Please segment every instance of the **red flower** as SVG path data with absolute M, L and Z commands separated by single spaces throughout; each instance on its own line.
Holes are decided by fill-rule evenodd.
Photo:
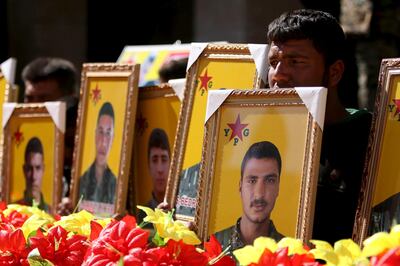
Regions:
M 375 256 L 371 257 L 371 265 L 374 266 L 391 266 L 400 265 L 400 247 L 398 247 L 389 250 L 377 256 Z
M 21 229 L 18 229 L 14 231 L 0 230 L 0 265 L 30 265 L 27 261 L 27 256 L 30 250 L 26 246 L 26 242 L 23 233 Z
M 295 254 L 291 256 L 288 256 L 288 248 L 287 247 L 279 249 L 274 253 L 266 249 L 263 253 L 258 262 L 259 263 L 253 263 L 249 265 L 254 266 L 259 265 L 278 266 L 316 266 L 320 265 L 310 254 L 306 254 L 298 255 L 300 254 Z
M 203 253 L 207 258 L 209 262 L 213 259 L 214 259 L 221 255 L 222 251 L 222 249 L 221 245 L 213 234 L 211 236 L 209 241 L 204 243 L 205 252 Z M 223 257 L 218 260 L 214 263 L 211 265 L 224 266 L 234 266 L 236 265 L 235 261 L 229 256 L 225 255 Z
M 0 216 L 2 222 L 6 224 L 10 224 L 11 225 L 15 228 L 20 228 L 29 217 L 25 214 L 23 214 L 15 210 L 12 210 L 8 216 L 6 217 L 2 212 Z
M 6 209 L 7 207 L 7 203 L 3 201 L 0 201 L 0 211 L 2 211 Z
M 185 244 L 182 240 L 178 242 L 173 240 L 169 240 L 167 244 L 164 248 L 160 248 L 159 257 L 159 264 L 162 265 L 185 266 L 186 265 L 190 266 L 197 265 L 207 265 L 208 261 L 207 256 L 199 253 L 193 245 L 189 245 Z
M 90 221 L 91 228 L 90 237 L 90 241 L 93 241 L 98 238 L 99 235 L 103 228 L 100 224 L 92 220 L 93 221 Z
M 125 218 L 118 222 L 111 223 L 101 231 L 96 240 L 93 241 L 90 249 L 89 249 L 85 259 L 84 265 L 103 265 L 108 263 L 117 262 L 122 258 L 126 265 L 135 265 L 140 262 L 143 255 L 142 253 L 147 245 L 147 241 L 149 234 L 148 232 L 136 226 L 136 220 L 131 216 L 126 216 Z M 91 237 L 95 238 L 96 231 Z
M 88 246 L 86 241 L 86 237 L 81 235 L 73 235 L 72 237 L 68 237 L 68 233 L 65 229 L 60 226 L 56 226 L 48 231 L 47 236 L 44 236 L 42 232 L 39 229 L 36 237 L 30 237 L 31 249 L 38 248 L 40 254 L 42 258 L 50 261 L 56 265 L 81 265 Z

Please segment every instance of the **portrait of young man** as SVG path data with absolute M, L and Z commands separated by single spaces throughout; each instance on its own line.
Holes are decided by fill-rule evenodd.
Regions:
M 146 204 L 146 206 L 153 209 L 163 202 L 166 190 L 168 178 L 170 163 L 170 148 L 167 135 L 164 129 L 158 128 L 154 128 L 151 132 L 149 137 L 147 149 L 148 167 L 149 171 L 152 181 L 152 189 L 151 196 L 150 200 Z M 138 221 L 142 221 L 146 215 L 143 211 L 139 211 L 138 216 Z M 150 223 L 149 228 L 153 226 Z
M 153 209 L 157 207 L 164 199 L 166 188 L 169 170 L 170 162 L 170 148 L 168 140 L 168 136 L 164 130 L 160 128 L 156 128 L 152 130 L 149 138 L 148 147 L 148 164 L 149 170 L 152 180 L 153 186 L 152 193 L 152 197 L 146 205 L 148 207 Z
M 95 130 L 95 148 L 96 156 L 93 163 L 91 165 L 80 178 L 79 185 L 79 192 L 78 197 L 84 196 L 82 200 L 103 203 L 114 204 L 115 200 L 117 178 L 108 166 L 107 162 L 114 137 L 114 122 L 115 124 L 114 110 L 110 102 L 105 102 L 101 107 L 97 118 L 97 122 Z
M 338 240 L 351 237 L 352 233 L 360 187 L 372 115 L 365 110 L 346 109 L 339 99 L 338 88 L 348 84 L 341 84 L 342 77 L 345 70 L 344 51 L 346 37 L 341 27 L 334 17 L 326 12 L 304 9 L 287 12 L 271 22 L 268 28 L 267 41 L 270 46 L 268 57 L 269 65 L 268 78 L 269 88 L 282 88 L 316 86 L 322 86 L 328 89 L 323 136 L 321 151 L 319 176 L 312 238 L 324 240 L 333 243 Z
M 237 221 L 235 225 L 215 233 L 215 236 L 221 244 L 224 249 L 229 246 L 231 251 L 244 247 L 246 245 L 252 245 L 254 240 L 258 237 L 263 236 L 272 238 L 278 242 L 284 236 L 278 232 L 270 217 L 275 205 L 276 200 L 279 194 L 279 188 L 282 164 L 281 156 L 277 147 L 272 143 L 268 141 L 261 141 L 251 145 L 245 154 L 241 164 L 239 188 L 242 205 L 242 215 Z
M 50 212 L 50 206 L 46 202 L 41 191 L 44 172 L 45 167 L 44 163 L 44 159 L 43 146 L 39 138 L 33 136 L 28 142 L 25 151 L 23 169 L 25 184 L 24 197 L 21 199 L 16 201 L 17 204 L 28 205 L 28 206 L 37 205 L 41 209 L 47 212 Z

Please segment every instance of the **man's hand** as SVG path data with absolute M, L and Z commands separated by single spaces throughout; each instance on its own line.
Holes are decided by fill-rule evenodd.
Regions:
M 171 211 L 171 209 L 170 205 L 166 202 L 161 202 L 156 208 L 163 210 L 165 212 Z
M 57 214 L 58 214 L 62 216 L 68 215 L 72 213 L 73 209 L 72 202 L 69 197 L 63 197 L 61 201 L 57 206 L 57 211 L 56 209 Z

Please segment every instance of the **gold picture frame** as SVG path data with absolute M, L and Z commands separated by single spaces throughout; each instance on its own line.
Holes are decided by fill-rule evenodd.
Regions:
M 11 102 L 16 102 L 18 97 L 18 92 L 19 88 L 17 85 L 13 85 L 8 82 L 5 77 L 3 73 L 0 70 L 0 91 L 5 93 L 0 93 L 0 106 L 3 106 L 4 103 Z M 1 148 L 4 144 L 3 128 L 0 128 L 0 146 Z M 2 156 L 2 151 L 0 148 L 0 163 L 1 165 L 3 154 Z M 0 121 L 2 118 L 2 112 L 0 115 Z M 3 111 L 2 107 L 1 109 L 0 108 L 1 112 Z M 1 166 L 0 168 L 0 173 L 1 171 Z
M 157 183 L 157 192 L 161 193 L 163 185 L 166 187 L 173 142 L 175 138 L 177 125 L 181 103 L 174 90 L 169 84 L 165 83 L 156 86 L 140 87 L 139 91 L 137 112 L 135 130 L 135 139 L 133 147 L 134 153 L 132 157 L 132 171 L 128 205 L 132 213 L 137 213 L 136 205 L 140 205 L 154 207 L 158 201 L 152 197 L 158 197 L 153 193 L 154 183 Z M 151 166 L 149 158 L 152 149 L 151 145 L 160 149 L 161 154 L 157 154 L 156 160 L 158 165 Z M 156 173 L 151 173 L 154 167 Z
M 271 217 L 281 234 L 306 241 L 311 238 L 318 176 L 320 150 L 326 97 L 326 88 L 317 88 L 313 97 L 324 95 L 318 100 L 315 108 L 309 106 L 300 94 L 298 89 L 260 90 L 247 91 L 233 90 L 230 94 L 209 118 L 205 124 L 205 129 L 202 158 L 200 166 L 200 177 L 197 198 L 196 215 L 194 221 L 195 228 L 201 239 L 206 239 L 213 234 L 235 224 L 242 211 L 242 201 L 239 190 L 239 186 L 241 178 L 241 162 L 247 149 L 256 142 L 268 141 L 276 145 L 282 159 L 282 169 L 279 177 L 278 192 L 279 196 L 273 209 Z M 318 115 L 309 110 L 318 110 Z M 178 219 L 187 220 L 186 217 L 178 217 Z
M 65 111 L 65 103 L 61 102 L 48 102 L 40 104 L 4 104 L 3 110 L 4 140 L 2 164 L 2 199 L 9 203 L 17 203 L 27 205 L 32 205 L 32 198 L 39 198 L 37 203 L 39 207 L 55 215 L 57 204 L 61 201 L 61 197 L 64 151 Z M 40 186 L 40 198 L 33 189 L 29 192 L 28 186 L 31 188 Z M 25 192 L 21 188 L 25 188 Z
M 208 91 L 225 88 L 244 89 L 249 89 L 260 88 L 264 86 L 263 80 L 259 73 L 248 44 L 208 44 L 196 60 L 188 70 L 186 78 L 186 83 L 174 145 L 168 182 L 165 199 L 174 209 L 181 189 L 179 185 L 181 176 L 188 172 L 198 173 L 198 165 L 200 165 L 203 134 L 204 127 L 203 122 L 206 107 Z M 191 208 L 190 215 L 194 216 L 194 208 Z M 176 208 L 176 215 L 180 214 Z
M 134 135 L 134 121 L 136 114 L 138 87 L 139 65 L 117 64 L 109 63 L 84 64 L 82 70 L 80 100 L 77 122 L 77 130 L 74 149 L 71 186 L 71 199 L 74 205 L 78 205 L 78 209 L 86 209 L 98 216 L 107 217 L 125 212 L 127 195 L 128 179 L 130 168 L 132 147 Z M 82 200 L 78 203 L 82 196 Z
M 13 85 L 8 82 L 7 81 L 1 71 L 0 72 L 0 90 L 5 93 L 0 96 L 0 104 L 2 104 L 5 102 L 16 102 L 17 100 L 17 96 L 19 95 L 16 95 L 17 89 L 18 87 L 15 85 Z
M 376 97 L 372 123 L 366 155 L 365 164 L 357 210 L 353 233 L 353 239 L 360 244 L 367 236 L 380 231 L 389 231 L 395 219 L 400 223 L 400 214 L 398 198 L 400 190 L 400 167 L 395 151 L 400 148 L 400 143 L 397 138 L 400 134 L 400 58 L 382 59 L 379 76 L 378 89 Z

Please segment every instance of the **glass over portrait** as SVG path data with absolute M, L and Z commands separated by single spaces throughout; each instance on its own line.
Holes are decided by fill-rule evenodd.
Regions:
M 83 80 L 81 98 L 78 120 L 78 129 L 74 153 L 74 166 L 72 170 L 73 184 L 72 197 L 75 204 L 81 209 L 89 210 L 98 216 L 107 217 L 125 210 L 128 178 L 131 156 L 130 148 L 133 140 L 134 118 L 136 113 L 138 66 L 111 64 L 85 64 L 82 72 Z
M 244 224 L 263 224 L 268 236 L 279 240 L 284 236 L 296 237 L 305 240 L 311 237 L 313 213 L 318 167 L 319 150 L 322 132 L 320 125 L 313 118 L 308 108 L 302 101 L 296 90 L 260 90 L 243 92 L 235 91 L 224 101 L 206 123 L 202 162 L 200 168 L 200 184 L 201 190 L 196 211 L 196 224 L 203 239 L 214 233 L 222 241 L 231 237 Z M 324 105 L 324 100 L 319 101 Z
M 65 115 L 65 109 L 61 108 L 51 114 L 48 112 L 51 107 L 40 104 L 20 104 L 18 105 L 8 105 L 4 106 L 4 110 L 12 113 L 8 120 L 4 129 L 5 137 L 4 141 L 3 174 L 5 178 L 2 189 L 3 193 L 3 199 L 9 203 L 13 203 L 31 206 L 35 206 L 49 213 L 55 213 L 56 207 L 61 198 L 61 192 L 64 137 L 62 125 L 56 124 L 61 121 L 60 117 Z M 54 106 L 64 106 L 64 103 L 54 102 Z
M 382 60 L 379 79 L 379 85 L 375 104 L 374 119 L 369 139 L 362 186 L 356 218 L 356 222 L 353 233 L 356 240 L 360 243 L 368 236 L 378 232 L 386 231 L 389 232 L 392 226 L 400 223 L 400 167 L 396 153 L 400 146 L 398 139 L 400 132 L 400 58 Z

